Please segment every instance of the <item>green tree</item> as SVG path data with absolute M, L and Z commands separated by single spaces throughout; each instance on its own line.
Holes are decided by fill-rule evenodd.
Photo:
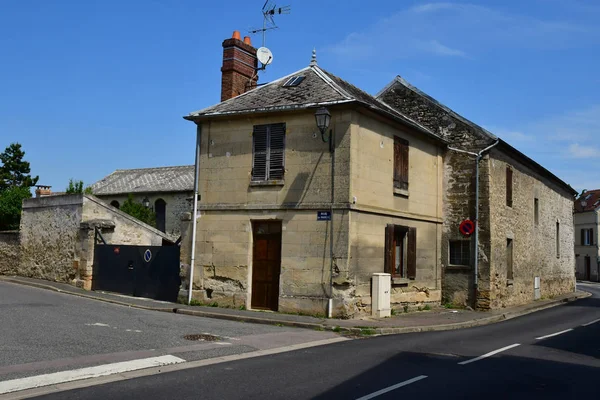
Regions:
M 29 187 L 12 187 L 0 191 L 0 230 L 14 230 L 19 229 L 20 219 L 23 200 L 31 197 L 31 193 Z
M 0 167 L 0 192 L 12 187 L 28 188 L 36 185 L 39 178 L 38 176 L 32 178 L 30 174 L 30 163 L 23 160 L 25 153 L 22 149 L 20 143 L 12 143 L 7 147 L 3 153 L 0 153 L 0 161 L 2 164 Z
M 149 208 L 147 208 L 140 202 L 135 201 L 132 194 L 129 194 L 127 199 L 120 208 L 120 210 L 149 225 L 156 228 L 156 215 L 154 211 Z
M 79 194 L 83 193 L 83 181 L 79 180 L 73 180 L 72 177 L 69 181 L 68 187 L 66 189 L 66 194 Z

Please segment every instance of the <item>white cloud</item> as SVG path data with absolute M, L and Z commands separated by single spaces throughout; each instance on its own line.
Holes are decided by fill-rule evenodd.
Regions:
M 329 46 L 327 50 L 337 55 L 356 60 L 368 60 L 376 56 L 381 59 L 397 59 L 428 56 L 449 57 L 466 57 L 500 48 L 530 48 L 556 49 L 582 45 L 583 42 L 591 43 L 600 42 L 600 29 L 564 20 L 544 20 L 523 15 L 512 14 L 488 7 L 465 3 L 432 2 L 401 10 L 362 29 L 349 34 L 339 42 Z
M 600 149 L 596 148 L 592 146 L 582 146 L 578 143 L 574 143 L 569 146 L 568 150 L 571 157 L 576 158 L 587 158 L 600 157 Z

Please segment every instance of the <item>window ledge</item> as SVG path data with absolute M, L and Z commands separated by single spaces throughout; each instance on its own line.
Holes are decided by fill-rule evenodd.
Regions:
M 409 192 L 407 189 L 395 188 L 394 189 L 394 195 L 405 197 L 409 197 Z
M 507 279 L 506 284 L 508 286 L 513 286 L 514 282 L 513 279 Z
M 284 180 L 272 180 L 268 181 L 250 181 L 250 187 L 263 187 L 284 186 Z
M 469 265 L 446 265 L 446 270 L 464 271 L 468 271 L 471 270 L 471 266 Z
M 392 284 L 392 285 L 397 286 L 408 286 L 408 285 L 412 280 L 408 278 L 393 277 L 391 278 Z

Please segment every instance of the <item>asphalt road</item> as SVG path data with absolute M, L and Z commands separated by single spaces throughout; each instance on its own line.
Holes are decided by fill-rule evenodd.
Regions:
M 118 362 L 167 355 L 176 356 L 186 361 L 191 361 L 280 347 L 337 337 L 334 333 L 195 317 L 172 313 L 149 311 L 101 302 L 75 296 L 8 283 L 0 282 L 0 387 L 3 381 Z M 190 341 L 183 337 L 191 334 L 210 334 L 220 338 L 219 342 Z
M 600 285 L 578 285 L 593 293 L 592 297 L 493 325 L 463 330 L 386 336 L 344 342 L 292 352 L 224 363 L 139 378 L 39 397 L 44 400 L 109 399 L 337 399 L 416 399 L 439 398 L 450 399 L 573 399 L 582 396 L 598 398 L 597 378 L 600 371 Z

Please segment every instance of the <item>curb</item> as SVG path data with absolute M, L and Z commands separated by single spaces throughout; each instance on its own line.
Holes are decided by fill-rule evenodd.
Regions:
M 372 336 L 425 332 L 444 331 L 462 329 L 481 326 L 503 321 L 515 318 L 570 302 L 589 297 L 592 293 L 586 292 L 578 292 L 573 296 L 556 300 L 524 310 L 500 314 L 468 321 L 446 324 L 402 327 L 370 328 L 347 327 L 325 324 L 262 318 L 258 317 L 229 314 L 222 314 L 199 310 L 193 310 L 185 308 L 169 307 L 151 307 L 124 302 L 60 289 L 53 286 L 34 282 L 23 281 L 9 277 L 0 276 L 0 281 L 23 285 L 76 296 L 128 307 L 152 311 L 166 312 L 192 316 L 241 322 L 302 328 L 316 330 L 332 331 L 339 333 L 361 336 L 374 335 Z

